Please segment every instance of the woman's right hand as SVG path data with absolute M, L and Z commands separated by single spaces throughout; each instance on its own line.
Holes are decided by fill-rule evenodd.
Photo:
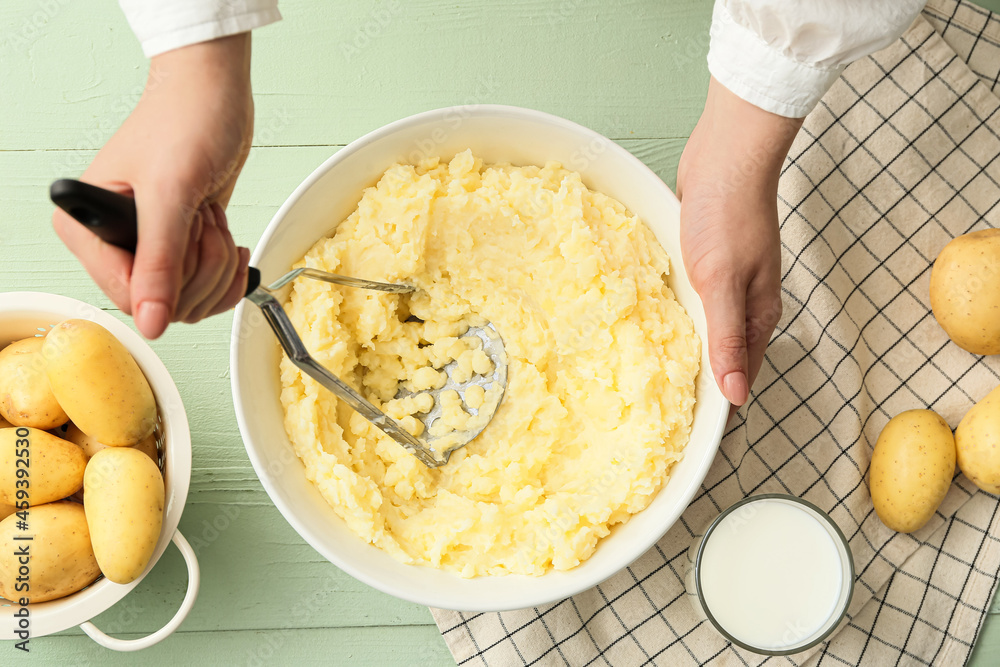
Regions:
M 802 121 L 768 113 L 736 96 L 712 78 L 703 113 L 684 150 L 678 169 L 677 191 L 681 202 L 681 244 L 685 267 L 692 284 L 703 300 L 708 326 L 709 354 L 715 381 L 734 408 L 744 404 L 761 365 L 771 335 L 781 315 L 780 280 L 780 243 L 777 216 L 777 188 L 779 171 Z
M 170 51 L 152 59 L 147 85 L 137 106 L 82 176 L 81 180 L 136 197 L 140 238 L 135 255 L 107 244 L 58 208 L 52 219 L 56 232 L 104 292 L 123 312 L 133 315 L 137 327 L 148 339 L 158 338 L 172 321 L 194 322 L 232 307 L 244 296 L 250 250 L 236 247 L 224 211 L 252 144 L 253 106 L 250 84 L 250 33 L 244 33 Z

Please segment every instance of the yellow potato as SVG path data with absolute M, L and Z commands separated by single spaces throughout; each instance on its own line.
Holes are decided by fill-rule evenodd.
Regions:
M 991 494 L 1000 494 L 1000 385 L 966 413 L 955 432 L 958 464 L 963 473 L 979 488 Z
M 80 448 L 45 431 L 26 427 L 13 427 L 0 430 L 0 502 L 17 505 L 25 501 L 32 506 L 45 504 L 68 497 L 82 487 L 86 458 Z
M 138 444 L 153 432 L 156 420 L 156 405 L 152 391 L 142 372 L 124 345 L 100 325 L 84 320 L 67 320 L 55 326 L 46 336 L 42 351 L 46 361 L 46 371 L 52 391 L 72 421 L 85 433 L 107 446 L 128 446 Z
M 0 501 L 0 520 L 4 519 L 8 516 L 14 513 L 16 510 L 15 506 Z
M 0 595 L 18 603 L 22 597 L 33 603 L 60 598 L 80 590 L 95 580 L 100 572 L 91 544 L 90 534 L 83 506 L 65 501 L 42 505 L 25 510 L 28 530 L 18 528 L 19 515 L 12 515 L 0 522 Z M 28 549 L 30 557 L 26 564 L 21 562 L 24 549 Z M 14 539 L 31 533 L 33 540 L 27 541 Z M 25 582 L 22 567 L 26 568 L 29 581 Z
M 12 426 L 14 426 L 8 422 L 1 416 L 0 417 L 0 429 L 4 428 L 8 428 Z
M 953 341 L 964 349 L 975 354 L 987 355 L 1000 354 L 1000 229 L 988 229 L 959 236 L 947 244 L 935 260 L 930 278 L 930 301 L 935 318 Z
M 84 433 L 71 422 L 53 431 L 56 435 L 79 446 L 88 460 L 98 452 L 108 447 Z M 130 447 L 146 454 L 159 467 L 159 454 L 156 439 L 156 433 L 154 433 L 137 445 Z M 82 488 L 70 497 L 71 499 L 83 503 L 84 492 Z
M 71 421 L 67 426 L 63 438 L 77 445 L 81 448 L 88 459 L 107 447 L 82 431 L 74 424 Z M 153 462 L 158 464 L 158 452 L 155 433 L 153 433 L 137 445 L 131 447 L 146 454 Z
M 149 457 L 135 449 L 118 447 L 100 450 L 88 462 L 84 480 L 84 503 L 95 555 L 104 575 L 113 582 L 124 584 L 133 581 L 142 574 L 151 558 L 161 530 L 164 505 L 164 484 L 158 468 Z
M 949 426 L 939 415 L 929 410 L 910 410 L 893 417 L 880 433 L 872 455 L 870 470 L 870 491 L 876 513 L 885 525 L 894 531 L 910 533 L 924 526 L 940 505 L 948 491 L 955 471 L 956 459 L 955 441 Z
M 40 353 L 44 339 L 40 337 L 31 337 L 12 343 L 0 352 L 0 413 L 10 425 L 32 427 L 42 429 L 52 429 L 65 423 L 69 419 L 50 389 L 44 367 L 44 360 Z

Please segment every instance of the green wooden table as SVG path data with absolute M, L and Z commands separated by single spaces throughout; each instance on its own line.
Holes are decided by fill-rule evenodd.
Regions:
M 577 121 L 620 142 L 673 185 L 678 157 L 702 107 L 707 81 L 706 55 L 711 4 L 708 0 L 620 0 L 515 0 L 501 4 L 460 0 L 361 1 L 281 0 L 285 21 L 254 34 L 254 85 L 258 119 L 254 147 L 228 209 L 238 243 L 252 247 L 281 203 L 307 174 L 346 143 L 386 123 L 420 111 L 454 104 L 503 103 L 540 109 Z M 175 635 L 141 654 L 117 654 L 101 649 L 77 629 L 32 642 L 29 657 L 7 644 L 0 645 L 0 664 L 232 664 L 445 665 L 453 663 L 427 609 L 391 598 L 355 581 L 324 560 L 296 534 L 274 508 L 249 464 L 236 424 L 230 394 L 228 359 L 230 314 L 195 325 L 174 325 L 153 347 L 171 371 L 187 406 L 194 445 L 191 491 L 180 527 L 198 551 L 202 572 L 201 593 L 193 612 Z M 129 112 L 142 90 L 147 63 L 113 0 L 25 0 L 0 6 L 0 290 L 40 290 L 68 295 L 96 304 L 122 317 L 91 282 L 51 229 L 47 187 L 53 178 L 78 175 Z M 182 560 L 171 547 L 152 573 L 127 598 L 95 620 L 103 630 L 124 638 L 146 635 L 165 624 L 180 603 L 186 583 Z M 994 604 L 971 664 L 985 666 L 1000 661 L 1000 605 Z M 1000 0 L 981 0 L 983 5 L 1000 11 Z

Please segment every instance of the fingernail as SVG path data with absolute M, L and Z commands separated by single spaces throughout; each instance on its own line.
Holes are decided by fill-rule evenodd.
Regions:
M 749 390 L 746 378 L 742 372 L 734 371 L 725 376 L 723 380 L 723 387 L 724 393 L 732 405 L 739 406 L 744 404 L 748 398 Z
M 168 307 L 163 302 L 149 301 L 144 301 L 138 305 L 135 317 L 135 322 L 137 327 L 146 338 L 151 340 L 159 337 L 163 334 L 169 323 L 170 315 Z

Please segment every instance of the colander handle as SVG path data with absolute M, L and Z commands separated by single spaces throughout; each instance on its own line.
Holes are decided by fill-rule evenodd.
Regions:
M 173 633 L 185 619 L 193 606 L 198 594 L 200 582 L 200 570 L 196 554 L 188 542 L 179 531 L 175 531 L 172 540 L 177 547 L 184 559 L 188 569 L 188 583 L 186 593 L 179 609 L 172 619 L 163 627 L 157 631 L 143 638 L 131 640 L 123 640 L 112 637 L 106 634 L 89 621 L 80 625 L 81 629 L 92 639 L 101 646 L 117 651 L 128 652 L 144 649 L 154 645 L 161 641 Z

